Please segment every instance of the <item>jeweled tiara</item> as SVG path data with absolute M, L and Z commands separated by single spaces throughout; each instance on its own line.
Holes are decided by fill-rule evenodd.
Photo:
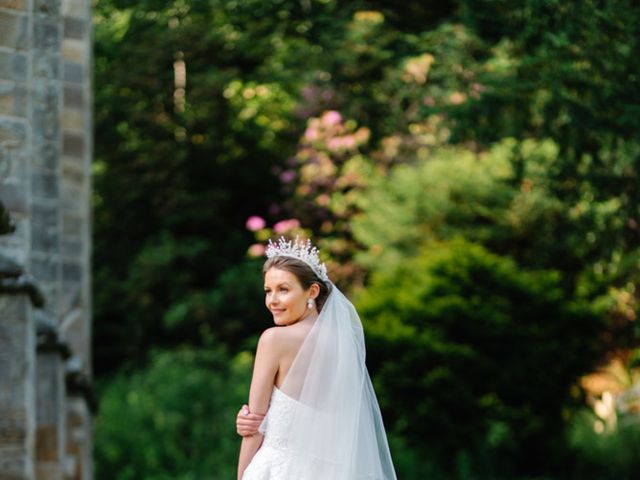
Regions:
M 282 256 L 295 258 L 300 260 L 307 264 L 321 280 L 328 282 L 329 280 L 325 264 L 320 262 L 317 247 L 312 246 L 310 239 L 305 242 L 301 240 L 297 235 L 294 241 L 288 240 L 281 236 L 275 244 L 270 239 L 266 251 L 267 258 Z

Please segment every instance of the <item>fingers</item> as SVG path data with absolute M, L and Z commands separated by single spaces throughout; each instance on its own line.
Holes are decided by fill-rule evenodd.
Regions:
M 243 405 L 238 412 L 236 420 L 236 429 L 239 436 L 251 436 L 257 434 L 260 425 L 265 416 L 263 415 L 250 413 L 249 409 L 247 405 Z
M 260 423 L 264 419 L 264 415 L 249 413 L 244 413 L 240 411 L 237 416 L 236 419 L 236 423 L 252 423 L 256 422 Z
M 264 418 L 253 415 L 246 417 L 238 417 L 236 420 L 236 425 L 240 427 L 246 427 L 253 428 L 257 429 Z
M 241 436 L 251 436 L 257 434 L 259 431 L 257 426 L 251 425 L 237 425 L 236 432 Z

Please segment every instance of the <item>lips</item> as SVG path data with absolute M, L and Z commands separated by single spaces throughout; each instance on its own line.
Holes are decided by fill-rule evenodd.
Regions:
M 271 311 L 273 315 L 277 315 L 281 314 L 286 310 L 282 309 L 272 309 Z

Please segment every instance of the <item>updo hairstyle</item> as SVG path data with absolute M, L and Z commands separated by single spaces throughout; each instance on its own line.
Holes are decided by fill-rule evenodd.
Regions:
M 319 278 L 309 265 L 302 261 L 292 257 L 282 256 L 275 256 L 267 260 L 263 267 L 263 275 L 267 273 L 271 268 L 275 268 L 292 273 L 298 279 L 304 290 L 308 290 L 315 282 L 319 287 L 319 293 L 315 301 L 318 312 L 320 312 L 329 294 L 329 288 L 327 284 Z

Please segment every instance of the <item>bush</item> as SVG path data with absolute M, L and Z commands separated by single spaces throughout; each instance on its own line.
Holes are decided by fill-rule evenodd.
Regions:
M 96 419 L 95 442 L 96 478 L 114 480 L 144 479 L 153 480 L 229 479 L 235 476 L 240 441 L 235 432 L 235 414 L 247 397 L 253 357 L 246 353 L 240 354 L 230 361 L 222 351 L 183 350 L 175 352 L 160 352 L 153 355 L 148 367 L 129 375 L 121 373 L 107 384 L 104 389 L 100 413 Z
M 596 341 L 600 320 L 588 307 L 572 301 L 561 289 L 559 276 L 551 272 L 525 272 L 509 259 L 492 254 L 479 246 L 460 239 L 423 248 L 417 257 L 404 260 L 394 269 L 374 274 L 369 288 L 359 296 L 358 303 L 368 336 L 370 369 L 374 372 L 383 410 L 391 431 L 405 439 L 424 461 L 432 461 L 450 471 L 468 464 L 469 471 L 495 478 L 506 475 L 537 475 L 551 473 L 565 462 L 563 412 L 577 401 L 570 393 L 578 377 L 591 369 L 595 358 Z M 421 478 L 407 475 L 400 478 Z

